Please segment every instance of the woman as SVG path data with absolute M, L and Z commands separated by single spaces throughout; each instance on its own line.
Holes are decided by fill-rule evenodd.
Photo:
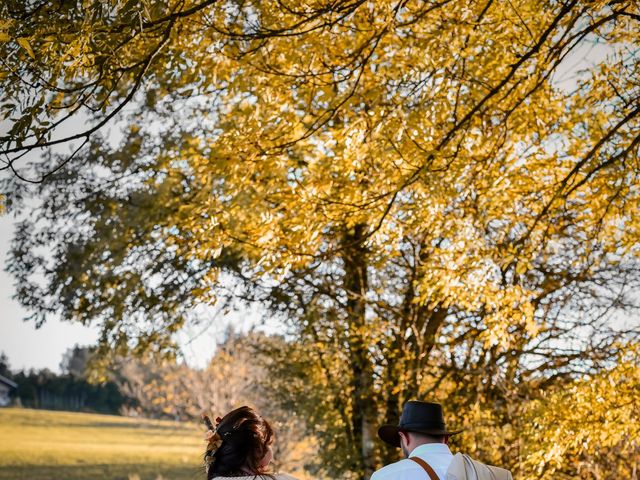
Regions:
M 274 434 L 270 424 L 253 409 L 247 406 L 243 406 L 228 413 L 222 418 L 216 418 L 216 426 L 205 414 L 203 418 L 208 430 L 206 436 L 207 446 L 205 454 L 205 466 L 208 480 L 216 479 L 221 480 L 229 478 L 248 480 L 258 478 L 266 478 L 276 480 L 297 480 L 290 476 L 282 474 L 275 475 L 271 473 L 268 468 L 273 456 L 271 447 L 274 439 Z

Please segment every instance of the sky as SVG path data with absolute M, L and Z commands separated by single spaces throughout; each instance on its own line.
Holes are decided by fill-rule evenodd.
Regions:
M 0 216 L 0 264 L 3 268 L 0 273 L 0 351 L 7 355 L 12 370 L 48 368 L 57 372 L 64 353 L 75 345 L 89 345 L 97 342 L 98 332 L 97 327 L 87 327 L 53 318 L 37 330 L 33 323 L 23 321 L 27 313 L 13 297 L 15 292 L 12 278 L 4 269 L 5 263 L 13 232 L 13 220 L 11 216 Z M 178 340 L 183 358 L 189 364 L 196 367 L 203 367 L 214 353 L 217 341 L 221 338 L 229 322 L 242 331 L 259 323 L 263 313 L 259 308 L 255 308 L 233 312 L 225 316 L 214 310 L 202 311 L 203 324 L 198 327 L 180 332 Z M 564 62 L 553 80 L 557 86 L 569 90 L 575 86 L 576 72 L 601 60 L 610 50 L 605 46 L 586 43 Z M 278 328 L 275 320 L 263 327 L 267 331 Z
M 3 268 L 0 275 L 0 351 L 5 353 L 9 359 L 11 370 L 34 368 L 38 369 L 46 367 L 57 371 L 64 352 L 76 343 L 82 345 L 95 343 L 98 332 L 94 329 L 58 321 L 46 323 L 42 328 L 36 330 L 33 323 L 27 323 L 23 321 L 27 313 L 16 300 L 12 299 L 15 291 L 12 278 Z M 13 232 L 13 218 L 6 216 L 0 216 L 0 264 L 4 267 Z

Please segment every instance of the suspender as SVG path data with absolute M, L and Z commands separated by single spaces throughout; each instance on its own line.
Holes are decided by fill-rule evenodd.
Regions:
M 422 459 L 418 457 L 410 457 L 409 459 L 415 462 L 423 468 L 426 472 L 431 480 L 439 480 L 439 478 L 433 469 L 427 462 Z

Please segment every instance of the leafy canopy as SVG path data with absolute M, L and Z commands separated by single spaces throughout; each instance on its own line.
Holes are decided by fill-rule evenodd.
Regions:
M 269 2 L 111 2 L 95 5 L 7 2 L 4 7 L 2 87 L 6 100 L 1 109 L 12 125 L 1 146 L 9 169 L 33 180 L 50 175 L 72 157 L 50 157 L 33 171 L 21 167 L 19 155 L 75 139 L 92 143 L 73 173 L 90 182 L 88 199 L 75 194 L 79 210 L 69 207 L 76 215 L 89 214 L 78 244 L 104 236 L 118 245 L 97 248 L 107 261 L 119 266 L 151 241 L 181 264 L 171 266 L 207 283 L 191 292 L 206 297 L 216 275 L 215 261 L 225 249 L 237 249 L 256 272 L 277 276 L 331 256 L 341 248 L 336 231 L 363 225 L 362 238 L 377 264 L 400 254 L 405 238 L 418 235 L 433 252 L 420 268 L 439 274 L 422 276 L 417 302 L 493 311 L 493 342 L 514 318 L 532 325 L 533 299 L 539 293 L 534 264 L 549 260 L 572 240 L 575 266 L 613 262 L 637 251 L 637 146 L 638 98 L 636 41 L 637 7 L 634 2 L 551 2 L 543 7 L 535 2 L 440 3 L 379 1 L 305 2 L 296 6 Z M 564 91 L 553 81 L 560 65 L 586 41 L 606 44 L 609 54 Z M 49 290 L 53 297 L 70 297 L 65 312 L 82 316 L 92 280 L 76 278 Z M 139 105 L 121 121 L 131 124 L 120 147 L 108 154 L 96 135 L 111 117 L 125 112 L 127 105 Z M 125 204 L 146 212 L 144 233 L 104 235 L 118 223 L 131 223 L 119 207 Z M 84 113 L 88 121 L 70 135 L 56 135 L 66 120 Z M 120 251 L 111 261 L 103 249 Z M 197 275 L 194 265 L 203 266 L 208 272 Z

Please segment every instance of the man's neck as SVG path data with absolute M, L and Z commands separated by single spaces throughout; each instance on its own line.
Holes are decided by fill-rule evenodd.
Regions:
M 447 444 L 443 442 L 423 442 L 413 448 L 411 452 L 407 457 L 409 457 L 414 454 L 414 453 L 420 449 L 429 449 L 435 447 L 438 451 L 442 450 L 442 447 L 446 447 L 446 450 L 449 450 Z

